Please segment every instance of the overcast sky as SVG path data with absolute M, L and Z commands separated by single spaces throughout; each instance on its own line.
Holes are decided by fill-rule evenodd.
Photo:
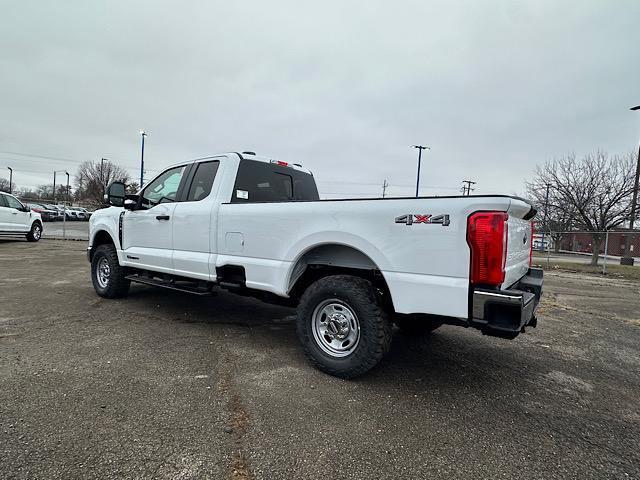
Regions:
M 217 152 L 251 150 L 270 157 L 303 164 L 313 171 L 326 197 L 379 195 L 385 178 L 391 195 L 411 194 L 416 174 L 416 151 L 408 147 L 418 142 L 431 147 L 423 159 L 421 194 L 456 194 L 463 178 L 478 181 L 476 193 L 524 193 L 523 183 L 536 164 L 574 150 L 578 154 L 601 148 L 613 153 L 634 150 L 640 136 L 640 113 L 628 109 L 640 103 L 640 1 L 392 1 L 206 1 L 196 2 L 132 1 L 0 1 L 0 176 L 9 176 L 5 166 L 12 166 L 17 187 L 51 183 L 53 169 L 75 171 L 80 161 L 108 158 L 128 168 L 133 177 L 139 177 L 140 128 L 149 132 L 146 151 L 147 179 L 168 164 Z M 19 154 L 60 158 L 55 160 Z

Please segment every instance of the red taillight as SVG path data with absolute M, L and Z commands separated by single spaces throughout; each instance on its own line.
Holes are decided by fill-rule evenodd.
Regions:
M 271 160 L 271 163 L 274 163 L 280 166 L 288 167 L 290 163 L 282 161 L 278 160 Z
M 505 278 L 505 268 L 507 244 L 507 226 L 508 214 L 504 212 L 477 212 L 469 216 L 467 224 L 467 239 L 471 252 L 470 282 L 477 285 L 484 285 L 497 286 L 503 283 Z

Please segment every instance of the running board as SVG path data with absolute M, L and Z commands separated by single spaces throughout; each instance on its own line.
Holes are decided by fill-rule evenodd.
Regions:
M 133 274 L 125 277 L 125 278 L 134 282 L 152 286 L 160 287 L 182 292 L 189 293 L 201 296 L 210 296 L 214 294 L 209 289 L 200 287 L 194 287 L 187 285 L 181 285 L 169 280 L 169 281 Z

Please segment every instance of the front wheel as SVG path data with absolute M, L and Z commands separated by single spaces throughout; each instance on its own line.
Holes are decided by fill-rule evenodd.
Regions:
M 35 221 L 32 226 L 30 231 L 29 232 L 26 236 L 27 241 L 32 242 L 37 242 L 41 239 L 43 228 L 42 230 L 42 225 L 37 221 Z
M 124 296 L 128 293 L 130 285 L 130 280 L 126 279 L 125 269 L 119 264 L 115 247 L 111 244 L 105 244 L 97 247 L 92 259 L 91 270 L 92 283 L 97 294 L 102 297 L 109 298 L 115 298 Z
M 317 368 L 329 374 L 343 378 L 353 378 L 365 373 L 378 364 L 390 347 L 392 336 L 392 328 L 388 313 L 383 307 L 376 290 L 370 282 L 362 278 L 346 275 L 337 275 L 322 278 L 311 285 L 305 292 L 300 301 L 297 318 L 297 331 L 306 355 Z

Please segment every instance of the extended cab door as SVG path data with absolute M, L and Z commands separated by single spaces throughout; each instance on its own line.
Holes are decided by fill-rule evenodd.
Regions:
M 173 217 L 173 266 L 175 274 L 208 281 L 215 280 L 215 258 L 216 247 L 215 243 L 217 223 L 217 197 L 220 181 L 216 181 L 221 159 L 212 158 L 193 164 L 181 195 L 180 200 L 175 206 Z
M 172 260 L 173 238 L 172 219 L 177 200 L 186 180 L 186 172 L 190 164 L 170 168 L 151 181 L 141 192 L 138 207 L 134 211 L 125 210 L 123 219 L 122 242 L 126 264 L 150 270 L 172 273 L 173 267 Z

